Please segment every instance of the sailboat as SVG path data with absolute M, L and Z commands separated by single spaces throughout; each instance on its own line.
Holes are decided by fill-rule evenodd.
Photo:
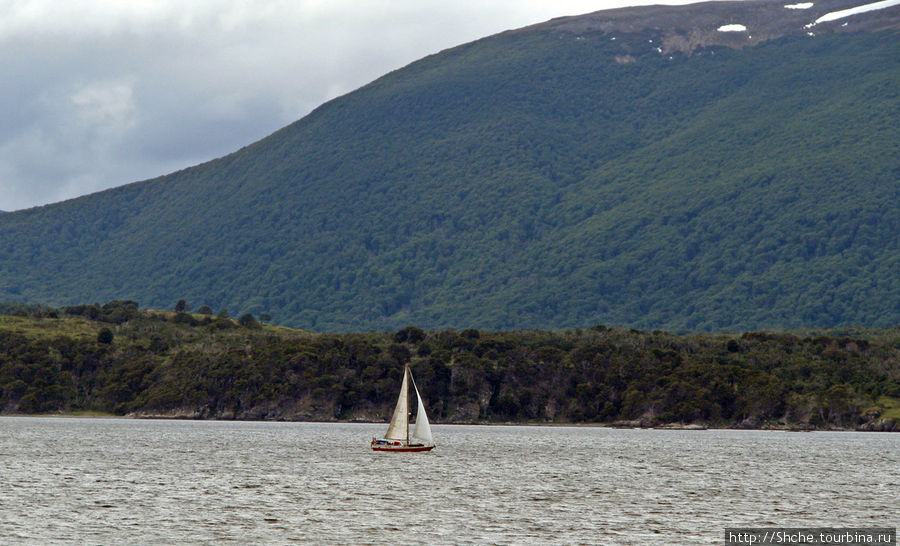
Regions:
M 430 451 L 435 447 L 432 436 L 430 425 L 423 402 L 407 364 L 404 369 L 404 374 L 399 395 L 388 430 L 383 438 L 372 438 L 371 447 L 374 451 L 411 452 Z M 409 386 L 410 382 L 417 398 L 417 408 L 415 427 L 410 436 L 409 423 Z

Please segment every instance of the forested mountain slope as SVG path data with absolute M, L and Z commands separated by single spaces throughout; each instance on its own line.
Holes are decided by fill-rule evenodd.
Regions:
M 238 312 L 269 313 L 277 323 L 324 331 L 395 329 L 401 327 L 558 328 L 601 323 L 675 330 L 757 329 L 778 327 L 885 326 L 900 323 L 900 37 L 897 6 L 805 27 L 826 13 L 854 5 L 838 0 L 799 10 L 772 2 L 720 2 L 680 7 L 631 8 L 559 20 L 497 35 L 430 56 L 324 105 L 296 123 L 226 157 L 159 178 L 53 205 L 0 215 L 0 300 L 63 304 L 131 298 L 151 307 L 170 307 L 177 299 Z M 748 30 L 727 32 L 717 29 L 738 23 Z

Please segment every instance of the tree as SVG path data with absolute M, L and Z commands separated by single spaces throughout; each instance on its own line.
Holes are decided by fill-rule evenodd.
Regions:
M 178 312 L 173 318 L 173 322 L 177 324 L 187 324 L 191 326 L 197 326 L 199 323 L 193 316 L 187 313 L 182 312 Z
M 113 342 L 114 336 L 113 332 L 109 328 L 103 327 L 105 328 L 100 329 L 98 333 L 97 338 L 98 343 L 109 344 Z
M 425 339 L 426 335 L 423 330 L 413 326 L 407 326 L 407 327 L 399 331 L 395 334 L 394 338 L 397 343 L 409 342 L 410 343 L 417 343 Z
M 262 322 L 270 322 L 272 318 L 270 314 L 266 313 L 261 313 L 259 316 L 259 321 Z
M 260 326 L 256 320 L 251 313 L 245 313 L 238 319 L 238 323 L 242 326 L 248 328 L 259 328 Z
M 187 312 L 189 308 L 185 300 L 184 299 L 180 299 L 176 304 L 174 310 L 179 313 L 183 312 Z
M 211 307 L 207 305 L 204 305 L 199 308 L 197 312 L 200 314 L 207 315 L 212 315 L 213 311 Z

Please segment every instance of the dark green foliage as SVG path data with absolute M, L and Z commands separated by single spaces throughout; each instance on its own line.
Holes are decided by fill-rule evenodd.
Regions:
M 115 300 L 101 306 L 99 304 L 68 306 L 62 309 L 63 313 L 74 316 L 82 316 L 91 320 L 120 324 L 138 316 L 138 306 L 137 302 L 131 301 L 121 301 Z
M 37 304 L 15 303 L 0 303 L 0 315 L 10 315 L 24 317 L 30 316 L 36 318 L 58 318 L 59 314 L 58 310 L 52 307 Z
M 226 317 L 219 316 L 209 324 L 212 328 L 220 330 L 225 330 L 234 328 L 238 327 L 236 323 Z
M 166 320 L 164 315 L 140 313 L 118 326 L 113 346 L 111 329 L 102 322 L 73 317 L 58 319 L 27 317 L 0 318 L 0 412 L 36 413 L 79 410 L 211 418 L 272 419 L 387 419 L 395 403 L 403 366 L 409 363 L 435 422 L 620 422 L 644 426 L 676 422 L 738 427 L 791 426 L 826 428 L 897 427 L 900 419 L 877 420 L 900 395 L 900 334 L 898 330 L 801 333 L 752 332 L 739 336 L 700 334 L 684 336 L 594 328 L 570 331 L 425 331 L 410 326 L 396 333 L 315 334 L 261 325 L 243 329 L 229 319 Z M 91 336 L 64 333 L 87 327 L 96 333 Z
M 244 313 L 238 320 L 238 324 L 243 327 L 248 328 L 260 328 L 260 324 L 258 322 L 251 313 Z
M 0 215 L 0 298 L 65 304 L 124 296 L 164 309 L 178 296 L 243 313 L 269 313 L 277 323 L 322 331 L 390 330 L 413 323 L 428 328 L 565 328 L 601 322 L 651 330 L 690 331 L 857 325 L 890 326 L 900 323 L 900 122 L 900 58 L 896 31 L 787 37 L 738 50 L 718 48 L 668 56 L 634 51 L 632 64 L 615 61 L 623 46 L 599 32 L 580 36 L 530 29 L 491 37 L 426 58 L 323 106 L 295 124 L 226 157 L 164 177 L 46 207 Z M 649 394 L 636 391 L 627 401 L 639 405 Z M 538 398 L 519 404 L 520 411 L 539 406 Z M 630 36 L 631 46 L 659 36 Z
M 108 328 L 105 327 L 100 329 L 98 333 L 97 338 L 98 343 L 105 344 L 109 344 L 113 342 L 114 336 L 113 332 Z
M 199 321 L 190 314 L 185 312 L 176 312 L 173 318 L 173 322 L 177 324 L 185 324 L 195 326 L 199 324 Z
M 394 339 L 398 343 L 403 343 L 407 342 L 412 343 L 418 343 L 423 340 L 426 336 L 425 332 L 418 328 L 413 326 L 409 326 L 395 333 Z

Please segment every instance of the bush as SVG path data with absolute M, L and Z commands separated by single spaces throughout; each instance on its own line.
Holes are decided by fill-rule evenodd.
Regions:
M 98 343 L 106 344 L 110 344 L 113 342 L 114 336 L 113 332 L 108 328 L 104 327 L 98 332 L 97 339 Z
M 251 313 L 244 313 L 238 320 L 238 324 L 243 327 L 248 328 L 260 328 L 261 326 L 253 316 Z

